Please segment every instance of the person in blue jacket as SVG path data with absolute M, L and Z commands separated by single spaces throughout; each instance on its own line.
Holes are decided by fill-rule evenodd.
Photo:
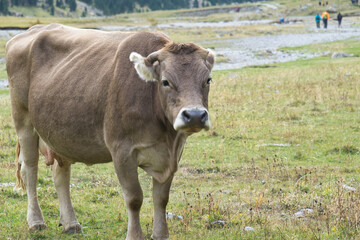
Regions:
M 317 28 L 320 28 L 321 17 L 318 13 L 315 17 L 316 24 Z

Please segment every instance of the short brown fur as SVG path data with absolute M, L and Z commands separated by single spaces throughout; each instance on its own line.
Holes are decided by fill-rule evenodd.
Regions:
M 143 239 L 139 216 L 143 196 L 137 173 L 138 166 L 142 168 L 153 177 L 154 222 L 152 239 L 169 239 L 165 215 L 171 182 L 176 171 L 186 139 L 193 132 L 209 127 L 203 122 L 188 126 L 181 119 L 183 109 L 192 108 L 207 113 L 209 87 L 206 83 L 212 67 L 213 57 L 206 60 L 201 55 L 207 56 L 209 52 L 192 43 L 186 44 L 174 44 L 165 34 L 144 32 L 135 33 L 105 32 L 94 30 L 83 30 L 56 24 L 43 26 L 35 26 L 11 39 L 6 46 L 6 64 L 9 79 L 12 113 L 18 138 L 16 158 L 18 185 L 22 185 L 21 175 L 25 181 L 28 197 L 28 209 L 27 220 L 30 230 L 39 230 L 46 227 L 38 201 L 36 189 L 38 161 L 40 142 L 43 146 L 42 151 L 47 158 L 47 164 L 52 164 L 53 177 L 60 204 L 60 224 L 67 233 L 79 232 L 81 229 L 70 200 L 70 171 L 72 163 L 81 162 L 90 165 L 100 163 L 113 162 L 115 170 L 122 188 L 129 216 L 127 239 Z M 139 64 L 145 64 L 145 57 L 159 51 L 166 53 L 162 59 L 150 66 L 141 66 L 143 71 L 153 74 L 152 81 L 144 82 L 128 57 L 134 52 Z M 167 77 L 173 86 L 163 85 L 162 77 Z M 174 124 L 180 119 L 181 124 Z

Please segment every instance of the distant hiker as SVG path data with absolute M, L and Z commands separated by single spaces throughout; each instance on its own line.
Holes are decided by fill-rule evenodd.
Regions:
M 315 17 L 316 24 L 317 28 L 320 28 L 321 17 L 318 13 Z
M 285 22 L 284 18 L 280 18 L 280 24 L 284 24 Z
M 326 1 L 326 6 L 328 6 L 328 1 Z
M 321 1 L 319 1 L 319 6 L 321 6 Z
M 342 19 L 343 17 L 341 13 L 339 12 L 337 16 L 338 23 L 338 27 L 341 28 Z
M 322 21 L 323 19 L 324 28 L 327 29 L 328 21 L 330 17 L 329 18 L 329 13 L 326 11 L 322 13 Z

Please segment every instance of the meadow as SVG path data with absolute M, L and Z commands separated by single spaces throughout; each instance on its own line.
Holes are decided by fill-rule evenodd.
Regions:
M 351 39 L 324 45 L 315 44 L 302 47 L 304 51 L 322 51 L 354 53 L 355 57 L 332 59 L 330 55 L 312 59 L 262 66 L 252 66 L 240 69 L 213 72 L 209 102 L 212 130 L 192 135 L 188 140 L 179 167 L 172 185 L 167 211 L 176 216 L 168 220 L 170 239 L 359 239 L 360 187 L 360 67 L 359 63 L 360 41 Z M 41 156 L 39 164 L 38 196 L 48 228 L 44 231 L 28 232 L 26 221 L 27 195 L 0 184 L 0 239 L 125 239 L 127 226 L 127 212 L 120 187 L 111 163 L 88 167 L 79 163 L 72 165 L 71 194 L 76 214 L 83 228 L 83 234 L 69 235 L 61 233 L 62 228 L 58 227 L 59 213 L 58 201 L 51 175 L 51 169 L 45 165 L 45 160 Z M 14 163 L 16 136 L 11 117 L 9 90 L 0 90 L 0 183 L 14 183 L 16 167 Z M 139 174 L 144 194 L 144 200 L 141 212 L 141 222 L 146 239 L 150 239 L 152 227 L 153 215 L 151 178 L 139 168 Z M 178 40 L 191 39 L 194 35 L 186 35 L 181 32 L 170 32 L 170 36 Z M 6 78 L 4 66 L 0 64 L 0 78 Z M 0 56 L 4 56 L 3 44 L 0 40 Z M 205 29 L 202 37 L 211 38 Z

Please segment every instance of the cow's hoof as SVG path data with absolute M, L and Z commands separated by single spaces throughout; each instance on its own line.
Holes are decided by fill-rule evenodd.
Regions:
M 153 240 L 169 240 L 169 237 L 168 236 L 160 237 L 152 235 L 151 238 Z
M 63 226 L 63 232 L 69 234 L 82 233 L 82 229 L 80 224 L 78 223 L 74 223 L 76 224 L 70 224 L 66 226 Z
M 32 231 L 36 231 L 45 229 L 47 227 L 45 223 L 43 222 L 37 222 L 35 223 L 34 223 L 30 225 L 29 226 L 29 230 Z

